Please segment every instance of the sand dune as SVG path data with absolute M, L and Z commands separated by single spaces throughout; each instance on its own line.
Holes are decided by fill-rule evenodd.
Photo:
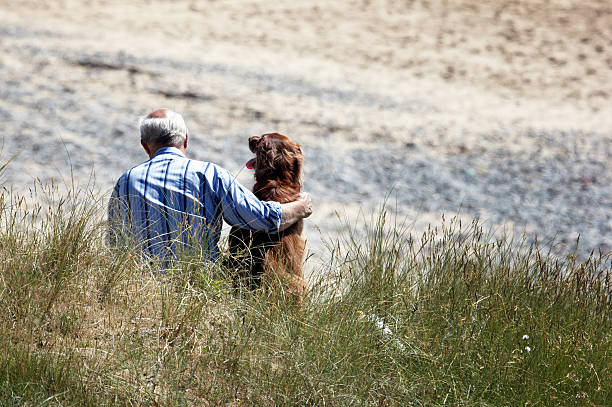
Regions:
M 580 234 L 585 254 L 593 248 L 611 249 L 612 245 L 612 6 L 606 1 L 452 1 L 221 1 L 64 1 L 0 1 L 0 111 L 3 117 L 3 158 L 19 154 L 4 175 L 4 185 L 25 191 L 34 177 L 44 179 L 68 177 L 70 165 L 78 181 L 87 182 L 93 169 L 98 187 L 107 191 L 122 171 L 146 158 L 138 145 L 137 118 L 156 107 L 170 107 L 184 114 L 192 135 L 191 156 L 224 165 L 248 184 L 250 176 L 242 167 L 250 157 L 246 143 L 247 136 L 273 130 L 288 134 L 303 144 L 306 157 L 305 187 L 313 194 L 317 210 L 308 223 L 312 251 L 320 250 L 322 240 L 344 229 L 333 213 L 342 211 L 351 223 L 361 208 L 366 214 L 378 207 L 387 194 L 394 210 L 414 221 L 416 231 L 440 219 L 441 213 L 480 218 L 494 225 L 509 225 L 542 238 L 571 243 Z

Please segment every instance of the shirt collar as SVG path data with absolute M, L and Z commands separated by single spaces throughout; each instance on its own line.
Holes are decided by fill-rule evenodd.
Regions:
M 167 146 L 168 147 L 163 147 L 157 150 L 154 155 L 153 158 L 161 155 L 169 154 L 174 155 L 178 155 L 182 157 L 185 157 L 185 155 L 182 151 L 175 147 Z

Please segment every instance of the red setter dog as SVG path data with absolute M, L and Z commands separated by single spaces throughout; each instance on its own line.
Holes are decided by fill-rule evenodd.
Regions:
M 233 259 L 232 264 L 237 276 L 242 283 L 246 282 L 251 289 L 272 283 L 280 282 L 286 291 L 300 304 L 306 290 L 306 286 L 302 269 L 306 244 L 303 234 L 303 219 L 281 232 L 274 234 L 268 234 L 264 232 L 253 232 L 235 227 L 231 229 L 229 237 L 229 248 Z M 275 201 L 286 203 L 297 200 L 301 187 L 301 174 L 303 158 L 300 146 L 287 137 L 278 133 L 270 133 L 249 138 L 249 147 L 256 157 L 247 163 L 247 167 L 255 169 L 255 182 L 253 190 L 256 197 L 264 201 Z

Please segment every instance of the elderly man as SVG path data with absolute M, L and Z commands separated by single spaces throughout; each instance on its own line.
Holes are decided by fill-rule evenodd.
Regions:
M 109 205 L 109 237 L 114 243 L 123 238 L 141 245 L 146 254 L 156 257 L 167 258 L 174 256 L 201 254 L 212 260 L 216 259 L 223 218 L 230 225 L 248 229 L 275 233 L 283 230 L 300 219 L 307 217 L 312 213 L 310 196 L 303 193 L 298 201 L 284 204 L 260 201 L 252 193 L 237 182 L 230 172 L 213 163 L 198 161 L 187 158 L 188 132 L 182 116 L 168 109 L 158 109 L 140 120 L 141 145 L 149 156 L 149 160 L 125 172 L 116 183 Z

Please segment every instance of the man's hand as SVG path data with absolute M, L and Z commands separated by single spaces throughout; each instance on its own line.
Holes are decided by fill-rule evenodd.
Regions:
M 287 228 L 296 222 L 311 215 L 312 213 L 312 202 L 310 194 L 304 192 L 299 194 L 298 200 L 289 203 L 281 204 L 282 215 L 281 216 L 281 223 L 279 228 L 279 232 Z
M 312 213 L 312 200 L 310 194 L 306 192 L 301 192 L 299 195 L 298 201 L 299 201 L 303 202 L 305 206 L 305 210 L 303 218 L 309 217 Z

